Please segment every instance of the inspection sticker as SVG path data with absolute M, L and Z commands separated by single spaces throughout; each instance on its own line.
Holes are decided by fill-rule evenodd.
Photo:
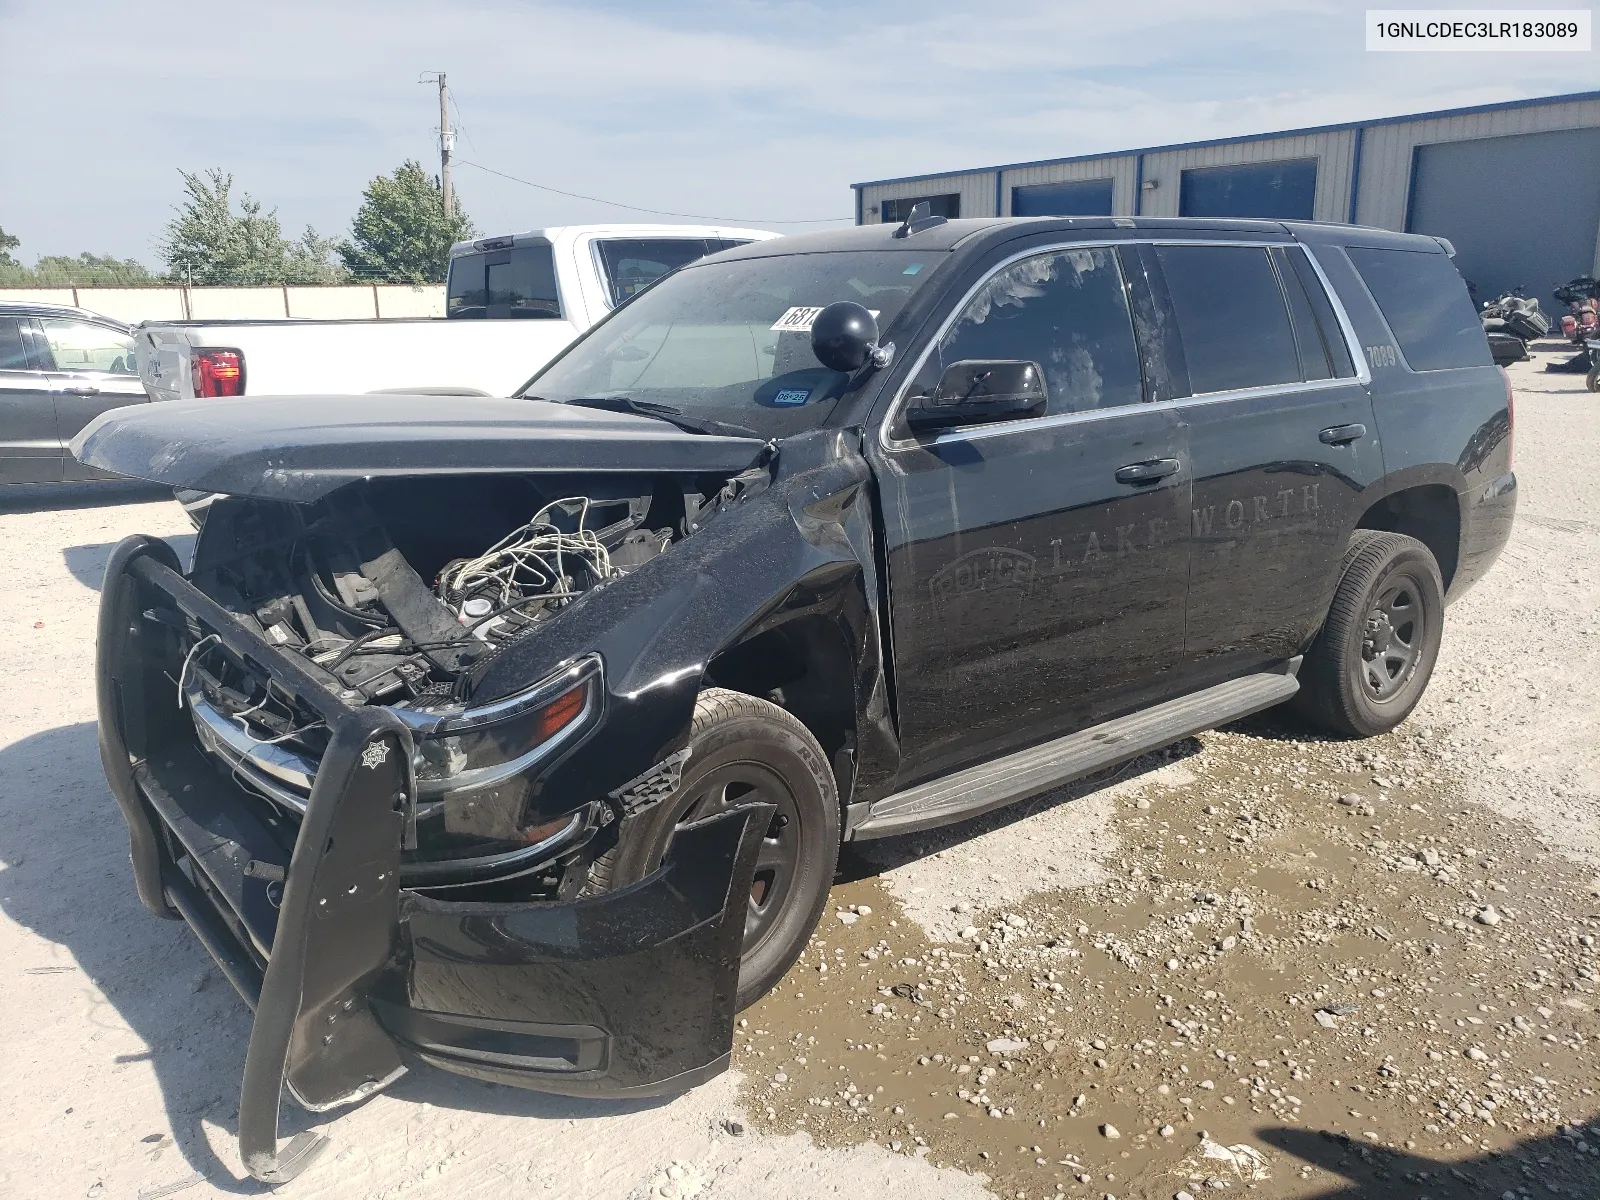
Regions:
M 809 398 L 811 392 L 807 389 L 784 389 L 778 391 L 774 396 L 772 402 L 773 406 L 803 406 Z
M 823 311 L 823 307 L 791 307 L 769 328 L 773 331 L 784 332 L 805 332 L 811 329 L 817 317 Z M 875 321 L 879 315 L 879 310 L 869 310 Z

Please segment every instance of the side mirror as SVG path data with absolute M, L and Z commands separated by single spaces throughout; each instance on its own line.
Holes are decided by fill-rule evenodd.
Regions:
M 831 370 L 852 373 L 873 360 L 878 347 L 879 333 L 875 317 L 866 307 L 851 301 L 839 301 L 824 307 L 810 326 L 812 351 L 819 363 Z
M 1045 415 L 1048 400 L 1045 380 L 1038 364 L 1024 360 L 963 360 L 946 368 L 932 396 L 924 395 L 915 399 L 906 411 L 906 421 L 913 431 L 935 430 L 971 424 L 1021 419 Z

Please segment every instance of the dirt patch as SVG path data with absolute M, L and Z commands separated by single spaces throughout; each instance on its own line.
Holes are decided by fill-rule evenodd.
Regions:
M 1600 1195 L 1600 1159 L 1580 1124 L 1596 1117 L 1600 907 L 1586 872 L 1550 851 L 1529 828 L 1468 803 L 1451 734 L 1417 727 L 1365 743 L 1286 741 L 1284 730 L 1259 722 L 1207 736 L 1183 768 L 1193 782 L 1170 787 L 1156 775 L 1119 796 L 1110 828 L 1121 847 L 1097 885 L 951 913 L 963 925 L 950 940 L 934 940 L 882 884 L 869 878 L 840 887 L 802 964 L 744 1020 L 737 1054 L 754 1123 L 775 1131 L 807 1130 L 826 1145 L 873 1141 L 936 1163 L 987 1172 L 1002 1196 L 1163 1195 L 1242 1186 L 1282 1197 L 1323 1195 L 1342 1182 L 1416 1187 L 1370 1194 L 1496 1195 L 1534 1179 L 1576 1195 Z

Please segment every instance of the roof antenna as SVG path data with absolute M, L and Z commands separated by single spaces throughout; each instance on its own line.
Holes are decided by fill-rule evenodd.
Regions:
M 900 227 L 891 235 L 895 238 L 905 238 L 922 231 L 946 223 L 948 218 L 932 215 L 930 201 L 924 200 L 914 204 Z

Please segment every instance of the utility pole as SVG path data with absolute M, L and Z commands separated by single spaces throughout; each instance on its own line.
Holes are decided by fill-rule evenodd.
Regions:
M 440 113 L 440 152 L 442 193 L 444 213 L 447 220 L 453 216 L 453 197 L 450 168 L 454 145 L 454 132 L 450 129 L 446 76 L 444 72 L 439 72 L 437 80 L 439 93 Z

